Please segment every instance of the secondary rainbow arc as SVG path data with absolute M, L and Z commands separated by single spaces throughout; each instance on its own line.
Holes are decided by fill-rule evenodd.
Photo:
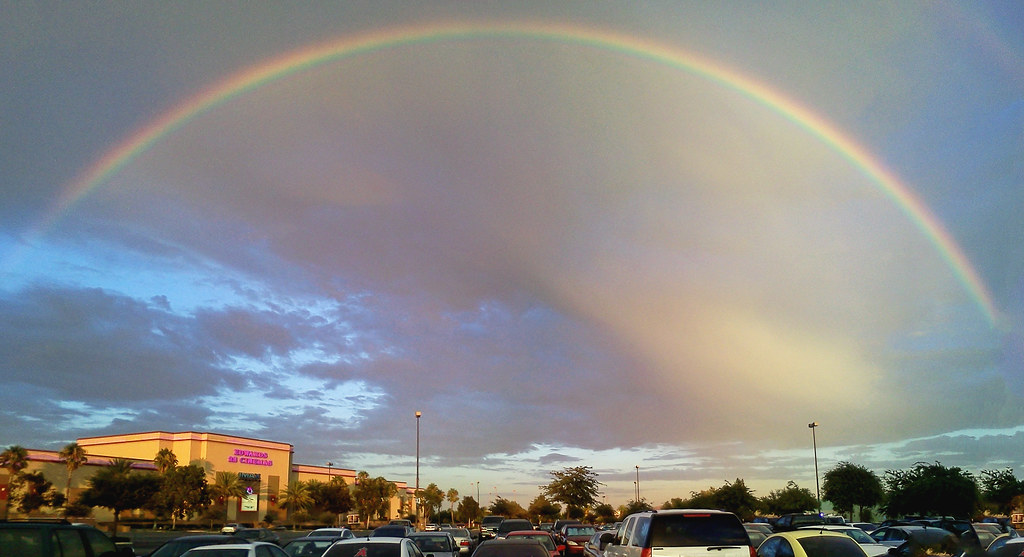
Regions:
M 781 115 L 817 138 L 843 157 L 874 183 L 931 242 L 992 326 L 997 323 L 995 306 L 986 285 L 957 242 L 917 195 L 865 148 L 826 119 L 775 90 L 724 65 L 685 51 L 620 33 L 571 26 L 519 22 L 504 24 L 467 23 L 391 28 L 323 43 L 289 53 L 235 74 L 185 101 L 127 137 L 86 169 L 69 186 L 37 228 L 41 232 L 49 228 L 78 201 L 105 182 L 142 153 L 194 118 L 246 92 L 300 71 L 343 58 L 383 49 L 430 42 L 502 38 L 542 40 L 583 45 L 649 60 L 691 73 L 738 92 Z

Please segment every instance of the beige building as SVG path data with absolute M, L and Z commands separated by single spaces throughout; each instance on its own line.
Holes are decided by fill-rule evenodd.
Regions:
M 89 461 L 72 475 L 71 500 L 88 485 L 88 480 L 99 468 L 107 465 L 115 458 L 133 460 L 137 470 L 156 470 L 153 459 L 161 449 L 171 449 L 180 464 L 197 464 L 205 469 L 211 484 L 217 472 L 227 471 L 236 473 L 246 486 L 248 495 L 228 506 L 228 521 L 259 524 L 268 511 L 273 511 L 283 520 L 288 512 L 278 507 L 278 498 L 290 482 L 316 480 L 326 482 L 341 476 L 350 487 L 356 485 L 357 471 L 332 465 L 293 464 L 293 445 L 286 443 L 212 433 L 155 431 L 120 435 L 82 438 L 76 442 L 85 449 Z M 55 488 L 63 492 L 66 484 L 67 469 L 59 459 L 57 451 L 29 450 L 29 472 L 42 471 Z M 392 500 L 389 518 L 398 518 L 412 496 L 405 482 L 395 482 L 399 495 Z M 8 476 L 0 470 L 0 516 L 6 511 Z M 106 509 L 98 508 L 93 511 L 97 520 L 104 521 L 112 518 Z

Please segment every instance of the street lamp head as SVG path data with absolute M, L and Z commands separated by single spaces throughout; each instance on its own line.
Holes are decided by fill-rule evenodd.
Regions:
M 808 427 L 814 429 L 812 428 L 816 428 L 819 424 L 817 422 L 813 422 L 808 424 Z
M 421 412 L 420 411 L 416 411 L 415 413 L 415 417 L 418 418 L 422 417 L 421 416 Z

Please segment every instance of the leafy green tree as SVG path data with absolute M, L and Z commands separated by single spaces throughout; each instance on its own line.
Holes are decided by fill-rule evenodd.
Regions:
M 332 513 L 335 517 L 335 524 L 341 524 L 341 516 L 353 508 L 353 502 L 351 493 L 343 477 L 334 477 L 331 481 L 323 485 L 320 491 L 320 496 L 319 505 L 327 512 Z
M 560 471 L 552 471 L 548 473 L 553 478 L 551 482 L 545 486 L 541 486 L 541 493 L 553 501 L 563 503 L 567 508 L 567 513 L 571 517 L 575 514 L 582 516 L 584 510 L 596 504 L 601 484 L 597 479 L 598 475 L 588 466 L 568 467 Z
M 172 517 L 172 528 L 176 526 L 176 519 L 187 519 L 197 512 L 201 512 L 210 506 L 211 493 L 207 483 L 205 470 L 198 466 L 188 465 L 186 466 L 177 466 L 163 473 L 159 491 L 153 496 L 153 507 L 167 512 Z
M 645 498 L 641 497 L 640 501 L 632 500 L 621 506 L 619 510 L 619 516 L 624 517 L 633 513 L 653 510 L 653 507 Z
M 596 506 L 594 510 L 595 520 L 598 523 L 605 524 L 614 523 L 616 519 L 615 509 L 609 504 L 603 503 Z
M 370 520 L 385 513 L 389 507 L 390 501 L 397 493 L 397 488 L 393 483 L 382 477 L 371 478 L 364 470 L 357 474 L 356 484 L 353 495 L 354 501 L 359 511 L 360 518 L 365 520 L 368 529 Z
M 760 503 L 763 509 L 769 514 L 781 515 L 782 514 L 803 512 L 817 508 L 817 498 L 806 488 L 800 488 L 794 481 L 789 481 L 784 489 L 770 491 L 769 495 L 761 498 Z
M 449 503 L 449 510 L 450 514 L 454 515 L 454 506 L 459 500 L 459 492 L 454 488 L 450 488 L 446 493 L 446 498 Z M 454 517 L 450 522 L 455 522 Z
M 740 517 L 744 520 L 751 520 L 759 506 L 759 502 L 752 492 L 745 484 L 744 480 L 738 478 L 733 482 L 727 482 L 716 490 L 714 499 L 715 504 L 714 508 L 732 512 Z
M 990 505 L 997 514 L 1010 514 L 1015 507 L 1014 500 L 1024 494 L 1024 483 L 1016 478 L 1011 467 L 1000 470 L 982 470 L 981 477 L 982 496 L 986 503 Z
M 872 507 L 880 503 L 884 496 L 884 492 L 881 481 L 875 473 L 862 466 L 846 462 L 841 462 L 825 473 L 822 488 L 822 499 L 832 502 L 835 512 L 853 517 L 854 506 L 860 506 L 862 515 L 865 507 Z
M 289 511 L 289 516 L 293 517 L 298 514 L 306 511 L 312 506 L 313 502 L 309 489 L 305 482 L 296 481 L 286 485 L 279 498 L 278 506 Z
M 242 498 L 246 493 L 244 484 L 239 478 L 237 473 L 229 471 L 220 471 L 215 474 L 213 483 L 209 485 L 209 491 L 212 500 L 218 502 L 223 501 L 224 509 L 224 522 L 226 523 L 228 519 L 228 515 L 229 503 L 232 498 Z
M 887 516 L 896 517 L 911 514 L 950 516 L 965 518 L 972 517 L 979 507 L 980 493 L 975 479 L 967 472 L 957 467 L 946 468 L 939 463 L 929 464 L 919 463 L 909 470 L 889 470 L 885 472 L 886 500 L 882 507 Z
M 553 522 L 560 514 L 562 509 L 560 505 L 552 502 L 542 494 L 534 498 L 527 510 L 531 519 L 536 518 L 541 522 Z
M 139 509 L 149 505 L 154 495 L 160 488 L 161 480 L 159 476 L 151 473 L 132 471 L 132 461 L 124 459 L 113 459 L 110 465 L 101 469 L 89 480 L 87 489 L 80 495 L 79 502 L 90 507 L 105 507 L 112 511 L 114 518 L 114 531 L 116 532 L 120 513 L 126 510 Z
M 678 509 L 687 508 L 686 501 L 678 497 L 676 497 L 663 503 L 661 507 L 663 509 Z
M 426 520 L 430 520 L 436 517 L 445 498 L 445 494 L 435 483 L 431 483 L 425 488 L 421 489 L 418 498 L 421 512 Z M 422 512 L 423 509 L 427 512 Z
M 153 461 L 160 475 L 163 475 L 176 467 L 178 463 L 178 459 L 171 449 L 167 448 L 161 448 L 156 454 Z
M 59 459 L 65 464 L 67 470 L 67 474 L 65 490 L 65 497 L 66 503 L 70 504 L 70 489 L 74 472 L 87 462 L 86 450 L 75 441 L 65 446 L 58 454 Z
M 52 483 L 45 478 L 42 472 L 21 473 L 18 492 L 12 499 L 17 502 L 19 511 L 25 514 L 30 514 L 43 506 L 60 507 L 64 501 L 64 496 L 54 489 Z
M 8 483 L 9 497 L 13 497 L 18 487 L 21 472 L 29 465 L 27 448 L 17 445 L 10 446 L 0 454 L 0 466 L 8 471 L 9 477 Z M 5 508 L 4 519 L 8 518 L 10 503 L 3 508 Z
M 481 510 L 479 504 L 476 499 L 470 496 L 464 496 L 459 504 L 458 513 L 467 523 L 473 521 L 479 520 L 482 516 Z
M 521 505 L 514 501 L 498 496 L 492 503 L 489 508 L 491 514 L 504 516 L 510 518 L 528 518 L 527 511 Z

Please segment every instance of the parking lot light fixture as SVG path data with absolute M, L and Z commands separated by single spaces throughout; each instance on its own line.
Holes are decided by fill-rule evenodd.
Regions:
M 816 439 L 815 430 L 820 425 L 816 422 L 812 422 L 807 425 L 812 431 L 812 441 L 815 475 L 817 507 L 818 515 L 821 516 L 821 501 L 819 479 L 818 464 L 816 446 Z

